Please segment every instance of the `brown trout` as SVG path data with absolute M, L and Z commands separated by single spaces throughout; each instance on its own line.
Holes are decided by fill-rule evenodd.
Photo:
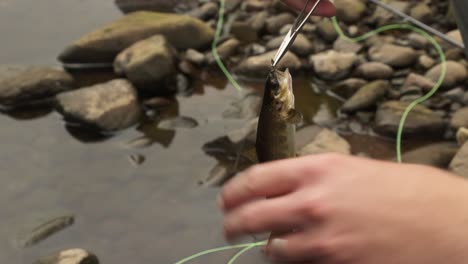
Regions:
M 295 145 L 295 137 L 296 125 L 302 121 L 302 116 L 299 112 L 295 110 L 295 99 L 292 84 L 292 78 L 288 70 L 282 72 L 273 67 L 268 76 L 266 83 L 263 101 L 257 130 L 256 149 L 258 160 L 261 163 L 277 160 L 291 158 L 296 156 Z

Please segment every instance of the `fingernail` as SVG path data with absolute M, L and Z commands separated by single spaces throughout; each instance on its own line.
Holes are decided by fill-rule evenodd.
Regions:
M 274 256 L 278 256 L 282 252 L 284 252 L 287 245 L 287 240 L 283 239 L 276 238 L 272 240 L 271 239 L 270 246 L 269 244 L 271 250 L 270 251 Z

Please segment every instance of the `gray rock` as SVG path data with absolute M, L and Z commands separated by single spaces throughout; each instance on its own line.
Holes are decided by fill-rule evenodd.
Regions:
M 427 78 L 423 76 L 413 73 L 411 73 L 406 79 L 402 87 L 402 90 L 406 90 L 411 87 L 418 87 L 425 91 L 429 91 L 434 88 L 435 84 L 434 82 Z
M 138 11 L 149 11 L 172 12 L 189 10 L 196 7 L 199 3 L 192 0 L 181 0 L 177 1 L 169 0 L 114 0 L 115 3 L 119 8 L 122 12 L 127 13 Z
M 358 22 L 366 10 L 367 9 L 366 5 L 362 2 L 358 0 L 335 0 L 335 2 L 337 9 L 337 16 L 339 20 L 349 23 L 353 23 Z
M 434 66 L 436 61 L 427 55 L 421 55 L 418 60 L 418 64 L 425 69 L 428 69 Z
M 423 36 L 419 34 L 415 33 L 412 33 L 408 35 L 408 37 L 409 45 L 416 49 L 422 49 L 426 48 L 429 43 L 429 41 Z
M 198 122 L 194 119 L 189 117 L 179 116 L 174 118 L 162 120 L 163 121 L 159 122 L 158 126 L 160 129 L 173 130 L 181 128 L 187 129 L 194 128 L 198 126 Z
M 451 127 L 457 129 L 463 127 L 468 127 L 468 107 L 465 107 L 460 109 L 454 113 L 450 122 Z
M 367 84 L 367 81 L 362 79 L 355 78 L 351 78 L 340 82 L 334 86 L 331 87 L 331 92 L 332 92 L 346 99 L 347 99 L 353 96 L 359 89 Z
M 118 55 L 114 63 L 114 69 L 116 73 L 124 75 L 134 84 L 138 86 L 149 86 L 154 85 L 175 72 L 175 62 L 173 49 L 162 35 L 156 35 L 136 43 L 123 51 Z
M 468 163 L 466 162 L 468 159 L 468 142 L 466 142 L 457 153 L 454 158 L 451 162 L 449 168 L 453 173 L 462 177 L 468 178 Z
M 307 38 L 304 34 L 299 34 L 294 42 L 291 46 L 291 51 L 298 55 L 306 56 L 311 54 L 313 50 L 313 45 Z M 266 44 L 266 48 L 269 50 L 275 50 L 280 47 L 284 39 L 284 36 L 279 36 L 277 37 L 272 39 Z
M 334 43 L 334 50 L 338 52 L 351 53 L 358 53 L 363 47 L 363 45 L 356 42 L 354 42 L 348 39 L 343 37 L 339 37 Z
M 276 54 L 276 50 L 260 55 L 251 57 L 241 62 L 239 66 L 235 70 L 236 73 L 242 75 L 250 77 L 259 77 L 263 78 L 267 75 L 271 68 L 271 61 Z M 302 64 L 298 57 L 291 52 L 288 52 L 282 59 L 279 63 L 277 67 L 279 69 L 285 69 L 287 68 L 291 71 L 297 70 L 301 68 Z
M 232 38 L 227 40 L 217 47 L 217 52 L 219 56 L 222 60 L 224 60 L 236 53 L 241 43 L 240 41 L 234 38 Z M 207 56 L 207 61 L 210 65 L 211 64 L 215 63 L 214 55 L 210 52 Z
M 288 13 L 283 13 L 270 17 L 266 20 L 266 28 L 268 32 L 274 34 L 274 33 L 278 33 L 282 26 L 286 24 L 290 24 L 294 23 L 295 19 L 295 18 L 292 14 Z
M 425 165 L 446 169 L 457 152 L 458 150 L 458 146 L 452 142 L 444 142 L 440 143 L 437 143 L 415 149 L 407 152 L 403 154 L 402 159 L 405 163 L 409 163 Z
M 67 249 L 69 250 L 64 250 L 49 256 L 43 257 L 38 260 L 33 263 L 35 264 L 99 264 L 99 260 L 94 254 L 83 249 Z
M 188 49 L 185 54 L 185 57 L 188 61 L 197 65 L 200 65 L 204 63 L 206 59 L 204 54 L 193 49 Z
M 337 153 L 349 155 L 351 154 L 351 147 L 349 143 L 335 132 L 328 129 L 323 129 L 315 138 L 312 142 L 308 144 L 299 151 L 299 156 L 315 155 L 319 154 L 328 153 Z
M 425 3 L 420 3 L 411 8 L 410 13 L 411 16 L 420 21 L 424 23 L 430 23 L 433 19 L 433 13 L 430 7 Z
M 369 51 L 369 55 L 371 60 L 384 63 L 397 68 L 410 66 L 416 62 L 418 55 L 415 50 L 409 47 L 398 46 L 391 44 L 382 44 L 384 45 L 373 46 Z
M 385 64 L 378 62 L 367 62 L 369 63 L 364 63 L 358 66 L 357 70 L 356 68 L 356 73 L 360 76 L 364 78 L 369 80 L 384 79 L 389 79 L 393 74 L 393 69 L 389 66 Z
M 463 146 L 468 140 L 468 129 L 464 127 L 460 127 L 457 132 L 456 136 L 458 145 L 461 146 Z
M 165 36 L 169 43 L 177 49 L 187 49 L 191 48 L 195 49 L 208 46 L 212 42 L 214 35 L 214 30 L 202 21 L 189 16 L 165 13 L 161 13 L 140 11 L 128 15 L 95 31 L 84 36 L 63 51 L 59 56 L 59 60 L 64 63 L 100 63 L 113 62 L 116 55 L 133 44 L 148 37 L 159 34 Z
M 0 67 L 0 105 L 11 107 L 27 104 L 35 101 L 47 99 L 53 97 L 58 93 L 73 89 L 74 81 L 72 76 L 62 70 L 47 67 L 33 66 L 25 66 L 5 65 Z
M 206 20 L 215 17 L 218 12 L 219 8 L 217 4 L 213 2 L 208 2 L 197 8 L 193 9 L 189 12 L 187 14 L 191 16 L 199 19 Z
M 137 123 L 141 114 L 141 110 L 138 101 L 137 94 L 133 86 L 126 80 L 118 79 L 105 83 L 92 86 L 74 91 L 67 92 L 60 94 L 56 97 L 58 111 L 64 115 L 68 119 L 80 122 L 105 131 L 113 131 L 129 127 Z
M 458 87 L 444 93 L 443 96 L 443 97 L 448 99 L 454 102 L 461 103 L 463 103 L 463 99 L 465 92 L 463 88 L 462 87 Z
M 309 58 L 312 63 L 315 71 L 320 78 L 328 80 L 333 80 L 342 79 L 346 77 L 350 72 L 357 61 L 357 56 L 353 53 L 339 53 L 333 50 L 313 55 Z
M 323 19 L 318 23 L 317 27 L 317 31 L 322 38 L 326 41 L 330 43 L 334 42 L 338 37 L 338 34 L 335 29 L 332 23 L 329 19 Z
M 447 69 L 447 73 L 443 83 L 442 87 L 446 88 L 450 88 L 455 86 L 459 83 L 463 82 L 467 79 L 468 73 L 464 65 L 454 61 L 447 61 L 446 65 Z M 440 77 L 442 69 L 442 63 L 434 67 L 430 70 L 429 70 L 425 76 L 427 78 L 436 83 Z
M 366 85 L 357 91 L 358 92 L 354 95 L 343 105 L 342 110 L 344 112 L 353 112 L 361 110 L 365 110 L 376 105 L 377 102 L 384 97 L 390 87 L 389 82 L 378 80 L 380 81 L 375 81 Z
M 442 117 L 433 111 L 423 106 L 417 105 L 410 113 L 405 124 L 404 136 L 431 135 L 438 136 L 442 135 L 446 127 L 446 123 L 442 118 Z M 377 111 L 375 121 L 375 129 L 378 133 L 390 136 L 396 136 L 401 118 L 409 103 L 397 101 L 388 101 L 380 106 Z

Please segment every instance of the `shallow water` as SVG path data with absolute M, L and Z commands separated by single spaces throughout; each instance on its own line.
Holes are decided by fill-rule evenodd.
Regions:
M 48 107 L 37 108 L 33 111 L 17 112 L 12 116 L 0 115 L 0 209 L 0 263 L 30 263 L 39 257 L 64 249 L 78 247 L 88 249 L 97 254 L 102 263 L 172 263 L 188 255 L 206 249 L 227 244 L 221 236 L 221 217 L 215 206 L 216 189 L 200 188 L 197 184 L 199 180 L 206 177 L 218 161 L 202 152 L 203 145 L 244 124 L 245 120 L 223 120 L 221 113 L 228 103 L 239 97 L 237 91 L 222 80 L 214 79 L 209 82 L 197 81 L 202 90 L 191 97 L 178 97 L 172 112 L 195 119 L 200 125 L 192 129 L 164 130 L 134 127 L 108 138 L 97 138 L 73 127 L 67 127 L 61 116 Z M 110 0 L 105 1 L 83 0 L 79 1 L 47 0 L 0 0 L 0 32 L 3 37 L 0 49 L 0 62 L 7 64 L 40 64 L 57 65 L 55 58 L 62 48 L 81 35 L 119 16 L 119 12 Z M 16 244 L 17 238 L 23 231 L 42 223 L 40 219 L 50 219 L 64 214 L 73 214 L 76 219 L 74 225 L 29 248 L 19 248 Z M 201 259 L 192 263 L 224 263 L 233 253 L 228 252 Z M 257 250 L 246 255 L 242 263 L 260 263 L 261 259 Z M 307 83 L 303 81 L 304 96 L 316 102 L 321 100 L 312 91 Z M 143 141 L 147 144 L 149 136 L 151 145 L 138 147 L 129 143 Z M 313 117 L 313 110 L 305 115 Z M 136 164 L 135 159 L 144 163 Z

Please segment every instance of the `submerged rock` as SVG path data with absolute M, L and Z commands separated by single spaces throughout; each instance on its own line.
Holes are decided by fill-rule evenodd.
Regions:
M 99 261 L 96 255 L 86 250 L 82 249 L 67 249 L 69 250 L 64 250 L 49 256 L 43 257 L 38 260 L 33 263 L 35 264 L 99 264 Z
M 158 124 L 158 128 L 168 130 L 174 130 L 180 128 L 184 128 L 188 129 L 190 128 L 194 128 L 198 126 L 198 122 L 194 119 L 189 117 L 179 116 L 171 119 L 167 119 L 163 120 Z
M 418 105 L 410 113 L 406 121 L 404 132 L 404 136 L 426 135 L 426 136 L 430 135 L 439 136 L 443 134 L 446 127 L 446 123 L 439 114 L 423 106 Z M 404 111 L 408 107 L 409 103 L 397 101 L 388 101 L 380 106 L 376 114 L 375 123 L 375 130 L 379 133 L 386 135 L 393 136 L 397 134 L 399 124 Z
M 455 143 L 451 142 L 443 142 L 441 143 L 437 143 L 426 146 L 404 153 L 402 158 L 405 163 L 419 164 L 437 167 L 441 168 L 446 169 L 457 152 L 458 151 L 458 147 Z
M 367 62 L 369 63 L 364 63 L 358 66 L 357 70 L 356 68 L 356 73 L 360 76 L 366 79 L 370 80 L 385 79 L 389 79 L 393 74 L 393 69 L 389 66 L 383 63 L 377 62 Z
M 214 33 L 213 29 L 202 21 L 189 16 L 175 14 L 139 11 L 128 15 L 110 24 L 84 36 L 63 51 L 59 56 L 59 60 L 64 63 L 100 63 L 113 62 L 116 55 L 133 44 L 139 41 L 158 34 L 163 35 L 174 48 L 179 49 L 186 49 L 191 48 L 195 49 L 207 46 L 213 41 Z
M 466 142 L 457 153 L 454 158 L 451 162 L 449 167 L 452 172 L 458 175 L 463 177 L 468 178 L 468 163 L 466 162 L 468 158 L 468 142 Z
M 369 53 L 370 59 L 374 61 L 381 62 L 393 67 L 405 67 L 410 66 L 415 63 L 418 57 L 418 53 L 412 48 L 408 47 L 399 46 L 391 44 L 384 44 L 382 45 L 377 45 L 370 48 Z
M 468 73 L 464 65 L 454 61 L 449 61 L 446 63 L 447 71 L 442 87 L 449 88 L 453 87 L 459 83 L 465 81 L 468 77 Z M 434 67 L 428 71 L 425 77 L 429 79 L 434 82 L 438 81 L 440 77 L 442 69 L 442 63 Z
M 376 105 L 377 102 L 385 96 L 387 92 L 390 88 L 389 82 L 385 81 L 375 81 L 364 86 L 345 103 L 342 108 L 342 111 L 347 112 L 352 112 L 361 110 L 365 110 Z
M 345 78 L 350 72 L 353 67 L 357 61 L 357 56 L 353 53 L 342 53 L 332 50 L 325 52 L 310 56 L 310 61 L 313 63 L 314 69 L 318 76 L 323 79 L 330 80 L 335 80 Z
M 0 105 L 11 107 L 28 104 L 32 102 L 47 99 L 53 97 L 57 94 L 72 89 L 74 81 L 71 75 L 61 70 L 48 67 L 5 65 L 0 67 Z
M 138 122 L 141 112 L 140 106 L 138 102 L 137 94 L 133 86 L 127 80 L 117 79 L 104 84 L 100 84 L 60 94 L 56 98 L 58 111 L 64 115 L 67 119 L 80 122 L 105 131 L 113 131 L 123 129 L 132 126 Z
M 174 53 L 173 49 L 162 35 L 156 35 L 136 43 L 123 51 L 118 55 L 114 63 L 114 69 L 116 73 L 125 75 L 133 84 L 144 87 L 156 84 L 175 72 L 175 68 Z
M 271 68 L 271 61 L 276 54 L 276 50 L 260 55 L 251 57 L 243 61 L 235 70 L 236 73 L 242 75 L 250 77 L 259 77 L 264 78 L 269 72 Z M 277 68 L 283 70 L 287 68 L 291 71 L 300 69 L 302 65 L 301 62 L 297 56 L 291 52 L 287 52 L 286 54 L 278 64 Z
M 353 96 L 359 89 L 367 84 L 367 80 L 355 78 L 351 78 L 340 82 L 331 88 L 330 90 L 337 95 L 347 99 Z
M 328 129 L 323 129 L 315 138 L 313 141 L 304 147 L 299 151 L 299 156 L 303 156 L 320 154 L 333 152 L 334 153 L 347 154 L 347 155 L 351 154 L 351 147 L 349 143 L 335 132 Z

